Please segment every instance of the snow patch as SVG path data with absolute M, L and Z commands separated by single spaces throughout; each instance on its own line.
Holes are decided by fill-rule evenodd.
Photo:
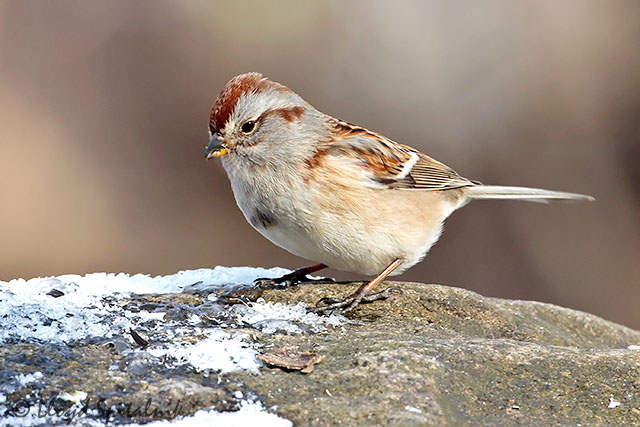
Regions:
M 285 305 L 280 303 L 265 302 L 261 297 L 256 303 L 245 305 L 236 305 L 232 307 L 232 312 L 240 322 L 245 322 L 266 333 L 284 332 L 295 334 L 306 332 L 324 332 L 328 326 L 336 327 L 349 321 L 344 316 L 334 313 L 327 317 L 307 312 L 305 304 L 301 303 L 294 306 Z
M 110 324 L 103 320 L 111 314 L 122 314 L 121 307 L 105 301 L 104 297 L 115 295 L 174 293 L 182 292 L 187 285 L 196 290 L 199 286 L 227 291 L 252 286 L 254 279 L 261 277 L 276 277 L 290 272 L 284 268 L 222 267 L 218 266 L 213 269 L 204 269 L 181 271 L 173 275 L 152 277 L 144 274 L 106 273 L 96 273 L 84 275 L 64 275 L 56 277 L 36 278 L 28 280 L 15 279 L 8 282 L 0 281 L 0 316 L 3 320 L 3 327 L 0 331 L 0 343 L 10 339 L 33 340 L 54 343 L 66 343 L 89 337 L 112 337 L 135 326 L 131 319 L 137 317 L 147 320 L 161 320 L 163 313 L 125 313 L 124 318 L 114 318 Z M 58 298 L 51 295 L 53 289 L 62 293 Z
M 278 417 L 277 415 L 266 412 L 262 405 L 259 403 L 243 401 L 239 411 L 233 412 L 217 412 L 213 410 L 200 410 L 191 416 L 184 417 L 180 417 L 170 421 L 156 421 L 144 425 L 144 427 L 175 426 L 183 427 L 214 426 L 224 426 L 253 427 L 257 425 L 261 425 L 277 427 L 289 427 L 294 425 L 291 421 Z M 138 424 L 130 424 L 126 427 L 131 427 L 138 426 Z
M 42 378 L 43 376 L 42 372 L 35 372 L 31 374 L 21 374 L 16 377 L 17 382 L 23 387 L 27 385 L 28 384 L 35 382 Z
M 611 396 L 609 400 L 608 407 L 610 409 L 616 408 L 620 406 L 621 404 L 621 402 L 617 400 L 612 396 Z
M 130 339 L 133 354 L 141 354 L 129 334 L 132 329 L 149 338 L 149 346 L 144 349 L 148 354 L 165 362 L 191 366 L 198 371 L 228 372 L 242 370 L 257 372 L 262 365 L 257 359 L 255 345 L 245 341 L 247 334 L 231 333 L 201 319 L 201 312 L 196 309 L 184 319 L 180 320 L 170 306 L 156 311 L 137 310 L 122 302 L 122 297 L 138 294 L 161 294 L 187 292 L 205 294 L 216 291 L 220 293 L 251 287 L 255 279 L 277 277 L 291 272 L 282 268 L 216 267 L 212 269 L 188 270 L 165 276 L 96 273 L 90 274 L 0 281 L 0 316 L 2 323 L 0 330 L 0 344 L 10 341 L 29 342 L 46 345 L 64 345 L 87 339 Z M 260 300 L 246 305 L 219 306 L 223 314 L 221 323 L 223 327 L 249 325 L 265 333 L 315 333 L 347 323 L 347 319 L 340 315 L 321 316 L 306 312 L 304 303 L 292 306 Z M 200 410 L 191 416 L 149 423 L 144 426 L 177 425 L 248 425 L 292 426 L 291 422 L 266 411 L 260 402 L 243 401 L 239 411 L 222 413 L 211 410 Z M 0 414 L 7 400 L 7 394 L 44 378 L 43 372 L 17 375 L 0 387 Z M 0 419 L 0 425 L 40 425 L 44 422 L 61 422 L 65 420 L 39 417 L 33 412 L 21 417 L 7 417 Z M 87 393 L 78 391 L 60 396 L 79 405 Z M 82 418 L 83 425 L 103 425 L 94 419 Z
M 199 371 L 216 370 L 225 373 L 244 369 L 257 373 L 260 365 L 256 358 L 258 352 L 252 348 L 241 337 L 235 337 L 221 330 L 213 330 L 208 332 L 208 337 L 193 344 L 180 343 L 167 346 L 151 348 L 147 350 L 151 355 L 158 357 L 169 356 L 177 360 L 178 364 L 189 364 Z

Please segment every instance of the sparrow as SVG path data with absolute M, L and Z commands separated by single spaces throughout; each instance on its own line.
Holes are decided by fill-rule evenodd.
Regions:
M 359 303 L 388 297 L 390 289 L 373 294 L 372 289 L 390 275 L 400 274 L 422 260 L 441 235 L 444 220 L 456 210 L 473 200 L 486 199 L 514 199 L 543 202 L 551 200 L 595 200 L 589 195 L 523 187 L 488 185 L 463 177 L 446 165 L 409 146 L 400 144 L 378 133 L 320 112 L 290 89 L 257 73 L 247 73 L 232 78 L 221 91 L 210 112 L 209 127 L 210 141 L 206 148 L 205 159 L 220 158 L 230 182 L 236 202 L 248 222 L 268 240 L 293 254 L 318 263 L 295 271 L 271 282 L 293 284 L 306 280 L 306 275 L 328 267 L 375 277 L 348 297 L 341 299 L 325 298 L 309 310 L 315 312 L 352 311 Z

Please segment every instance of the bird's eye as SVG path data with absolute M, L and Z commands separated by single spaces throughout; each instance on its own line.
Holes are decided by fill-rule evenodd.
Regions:
M 242 125 L 241 129 L 243 133 L 249 133 L 253 131 L 256 123 L 253 121 L 251 120 L 246 122 Z

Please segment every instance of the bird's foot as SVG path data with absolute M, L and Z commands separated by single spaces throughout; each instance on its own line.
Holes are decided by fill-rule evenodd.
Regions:
M 312 270 L 313 267 L 304 267 L 295 270 L 278 278 L 259 278 L 254 281 L 254 284 L 261 289 L 284 288 L 294 286 L 300 283 L 311 283 L 324 284 L 333 283 L 336 281 L 331 278 L 326 278 L 312 279 L 307 276 L 310 273 L 319 269 L 319 268 Z
M 393 286 L 376 293 L 370 294 L 361 293 L 362 287 L 352 294 L 342 299 L 327 297 L 322 298 L 316 305 L 316 307 L 307 308 L 307 312 L 320 313 L 329 313 L 335 311 L 337 311 L 343 314 L 352 311 L 361 303 L 370 303 L 379 300 L 384 300 L 390 297 L 393 292 L 403 293 L 401 288 Z

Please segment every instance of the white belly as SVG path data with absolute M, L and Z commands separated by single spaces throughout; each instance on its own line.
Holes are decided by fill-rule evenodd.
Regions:
M 403 262 L 392 274 L 399 274 L 419 262 L 441 235 L 443 220 L 456 208 L 445 201 L 435 192 L 418 192 L 397 190 L 357 189 L 357 193 L 343 187 L 328 197 L 300 183 L 292 182 L 267 191 L 260 191 L 254 186 L 231 179 L 237 203 L 249 223 L 264 236 L 275 244 L 298 256 L 336 269 L 368 275 L 376 275 L 397 258 Z

